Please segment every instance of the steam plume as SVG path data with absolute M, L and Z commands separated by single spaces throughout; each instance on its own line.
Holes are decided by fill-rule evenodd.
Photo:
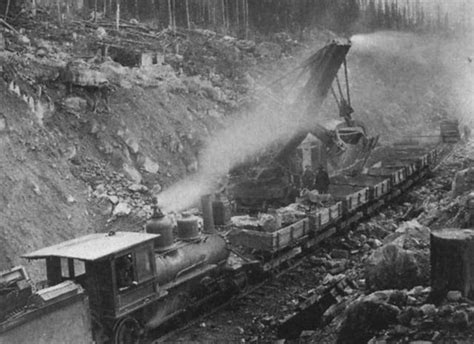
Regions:
M 218 178 L 228 173 L 231 168 L 262 152 L 276 142 L 287 140 L 295 133 L 308 124 L 305 118 L 304 111 L 285 111 L 286 103 L 275 103 L 274 99 L 267 97 L 261 105 L 256 110 L 241 116 L 227 127 L 212 137 L 207 143 L 201 154 L 199 173 L 180 182 L 158 195 L 159 201 L 165 211 L 179 211 L 191 206 L 197 202 L 200 196 L 209 192 L 213 189 Z

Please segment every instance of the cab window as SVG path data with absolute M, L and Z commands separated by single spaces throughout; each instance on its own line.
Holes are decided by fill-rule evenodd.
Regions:
M 61 277 L 64 279 L 70 279 L 80 277 L 85 274 L 85 265 L 83 261 L 77 259 L 65 258 L 60 258 L 61 272 Z
M 133 264 L 133 258 L 131 253 L 116 258 L 115 263 L 117 285 L 120 291 L 128 288 L 135 284 L 136 284 L 135 278 L 135 274 Z
M 153 277 L 151 251 L 149 250 L 145 250 L 141 251 L 138 251 L 135 253 L 136 261 L 137 277 L 139 282 L 141 282 L 147 280 L 152 277 Z

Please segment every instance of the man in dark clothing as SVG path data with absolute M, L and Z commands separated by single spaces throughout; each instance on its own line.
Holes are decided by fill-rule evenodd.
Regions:
M 306 166 L 301 179 L 302 188 L 310 190 L 312 190 L 314 186 L 315 181 L 315 177 L 314 173 L 309 165 Z
M 320 166 L 317 173 L 316 178 L 315 186 L 319 193 L 322 194 L 327 194 L 328 192 L 330 181 L 329 176 L 327 172 L 324 168 L 323 166 Z

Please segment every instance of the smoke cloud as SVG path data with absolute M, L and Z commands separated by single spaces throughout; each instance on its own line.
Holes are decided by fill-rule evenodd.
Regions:
M 275 144 L 286 141 L 303 128 L 314 122 L 317 115 L 317 108 L 311 116 L 306 117 L 303 104 L 294 103 L 298 87 L 292 87 L 293 92 L 289 91 L 282 96 L 271 93 L 268 88 L 261 88 L 256 96 L 260 103 L 252 110 L 241 114 L 227 124 L 226 128 L 218 132 L 207 141 L 200 155 L 199 162 L 199 170 L 197 174 L 179 182 L 158 195 L 159 202 L 165 211 L 180 211 L 196 204 L 201 196 L 213 191 L 219 178 L 226 175 L 233 167 L 263 153 Z
M 360 119 L 374 132 L 382 134 L 381 141 L 390 142 L 408 137 L 419 137 L 419 135 L 432 135 L 432 139 L 436 140 L 439 133 L 439 122 L 446 118 L 458 118 L 461 124 L 473 126 L 474 63 L 469 62 L 474 52 L 472 32 L 445 32 L 440 35 L 389 31 L 381 31 L 373 33 L 355 35 L 350 38 L 353 44 L 349 58 L 351 70 L 354 105 Z

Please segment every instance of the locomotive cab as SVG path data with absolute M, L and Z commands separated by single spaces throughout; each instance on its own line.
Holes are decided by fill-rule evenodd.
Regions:
M 153 242 L 159 236 L 154 234 L 127 232 L 112 232 L 108 234 L 91 234 L 55 245 L 22 256 L 28 259 L 46 259 L 46 268 L 47 286 L 53 286 L 68 280 L 72 280 L 82 286 L 87 292 L 93 317 L 93 322 L 101 319 L 100 326 L 110 329 L 117 326 L 124 317 L 162 297 L 166 292 L 161 291 L 156 280 L 156 268 Z

